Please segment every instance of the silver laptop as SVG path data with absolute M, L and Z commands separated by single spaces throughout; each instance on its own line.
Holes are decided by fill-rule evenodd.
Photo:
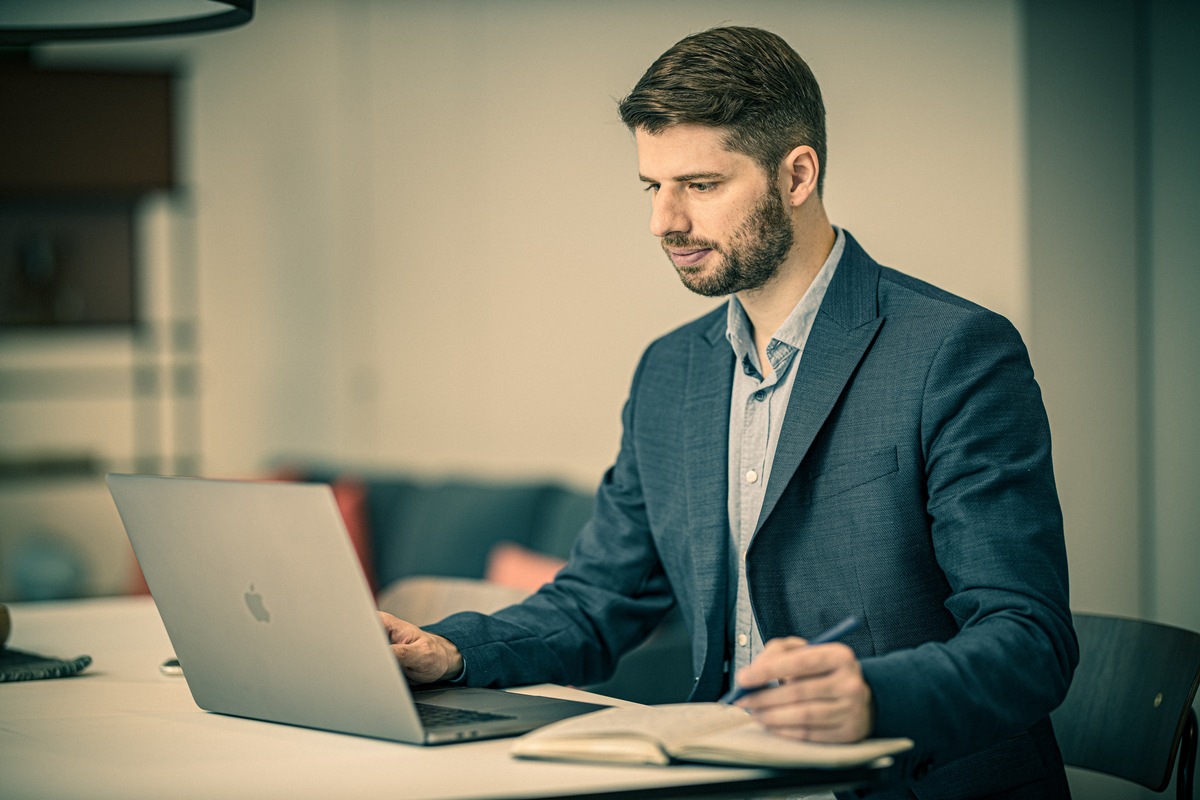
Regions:
M 450 687 L 416 690 L 405 680 L 391 651 L 369 589 L 329 487 L 322 484 L 253 482 L 109 474 L 110 490 L 197 706 L 212 712 L 417 744 L 436 744 L 519 734 L 556 720 L 602 708 L 598 705 L 491 690 Z

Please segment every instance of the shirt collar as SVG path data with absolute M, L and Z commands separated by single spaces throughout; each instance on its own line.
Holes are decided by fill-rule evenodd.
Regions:
M 827 258 L 811 284 L 787 318 L 773 336 L 768 346 L 769 351 L 781 343 L 795 350 L 803 349 L 817 312 L 845 248 L 845 234 L 841 229 L 835 227 L 836 236 L 834 244 Z M 731 295 L 727 307 L 727 325 L 726 336 L 740 364 L 749 359 L 752 364 L 758 363 L 750 322 L 742 305 L 736 295 Z

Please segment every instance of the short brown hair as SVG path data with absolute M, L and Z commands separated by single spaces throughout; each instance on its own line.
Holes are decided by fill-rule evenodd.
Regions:
M 819 163 L 818 194 L 822 194 L 826 168 L 825 110 L 819 86 L 809 66 L 780 36 L 758 28 L 724 26 L 688 36 L 663 53 L 645 73 L 628 96 L 618 103 L 621 119 L 628 128 L 656 134 L 673 125 L 691 123 L 726 129 L 726 147 L 752 157 L 772 178 L 785 155 L 798 145 L 812 146 Z

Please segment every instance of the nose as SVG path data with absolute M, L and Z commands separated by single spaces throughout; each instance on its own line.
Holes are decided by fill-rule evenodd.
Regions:
M 665 189 L 661 189 L 653 195 L 650 228 L 653 235 L 660 238 L 673 233 L 687 233 L 690 229 L 690 223 L 680 200 L 671 192 Z

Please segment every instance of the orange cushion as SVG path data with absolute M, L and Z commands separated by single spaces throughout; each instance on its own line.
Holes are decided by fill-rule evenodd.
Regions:
M 349 536 L 373 595 L 379 590 L 373 566 L 371 535 L 367 510 L 367 491 L 365 485 L 357 479 L 343 477 L 334 481 L 332 487 L 335 498 Z

